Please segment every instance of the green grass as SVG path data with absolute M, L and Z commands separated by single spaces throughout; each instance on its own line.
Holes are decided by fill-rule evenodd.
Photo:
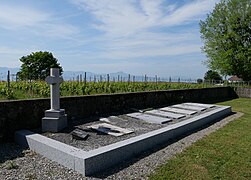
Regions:
M 226 125 L 226 126 L 198 141 L 181 153 L 177 155 L 165 164 L 157 168 L 156 172 L 150 175 L 150 179 L 188 179 L 251 179 L 251 99 L 242 98 L 219 103 L 221 105 L 231 105 L 233 111 L 244 112 L 243 116 Z

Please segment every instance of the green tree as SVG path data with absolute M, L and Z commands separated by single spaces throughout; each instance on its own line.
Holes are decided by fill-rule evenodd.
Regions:
M 203 79 L 199 79 L 201 78 L 197 79 L 197 83 L 199 84 L 203 83 Z
M 215 7 L 212 13 L 208 14 L 206 20 L 200 22 L 200 28 L 201 36 L 204 42 L 204 47 L 201 49 L 207 54 L 207 59 L 206 63 L 209 68 L 213 70 L 219 71 L 223 75 L 235 75 L 245 80 L 251 80 L 251 0 L 221 0 Z
M 207 81 L 213 81 L 211 80 L 216 81 L 221 81 L 222 79 L 222 77 L 220 76 L 218 72 L 210 70 L 209 70 L 205 73 L 204 80 Z
M 54 56 L 53 58 L 53 54 L 49 52 L 45 52 L 39 51 L 41 52 L 34 52 L 29 55 L 25 56 L 23 56 L 20 60 L 23 64 L 22 63 L 21 68 L 18 74 L 19 79 L 24 80 L 44 80 L 50 73 L 50 68 L 59 68 L 60 72 L 61 75 L 63 71 L 63 70 L 58 61 Z

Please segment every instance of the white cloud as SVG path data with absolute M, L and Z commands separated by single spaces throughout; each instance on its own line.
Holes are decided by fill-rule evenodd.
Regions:
M 68 24 L 64 22 L 59 21 L 55 21 L 54 14 L 44 11 L 29 7 L 13 6 L 2 4 L 1 3 L 0 10 L 0 28 L 1 28 L 13 31 L 13 32 L 22 31 L 30 32 L 35 34 L 44 36 L 48 37 L 59 38 L 63 38 L 67 39 L 70 36 L 74 35 L 79 33 L 79 29 L 76 27 L 70 24 Z
M 43 22 L 47 21 L 50 15 L 45 13 L 41 11 L 36 10 L 29 8 L 20 7 L 16 6 L 16 7 L 1 4 L 0 9 L 0 25 L 1 27 L 9 29 L 10 28 L 22 27 L 33 26 Z
M 167 4 L 167 1 L 161 0 L 101 0 L 72 0 L 70 1 L 92 14 L 96 19 L 97 21 L 94 25 L 97 29 L 105 32 L 109 35 L 120 37 L 134 35 L 149 30 L 149 28 L 161 27 L 169 27 L 177 25 L 181 25 L 184 23 L 192 21 L 197 21 L 199 17 L 206 14 L 214 5 L 218 0 L 195 0 L 188 4 L 178 7 L 174 4 Z
M 102 53 L 96 54 L 95 58 L 98 58 L 106 60 L 107 59 L 111 60 L 115 59 L 119 60 L 124 59 L 130 59 L 133 61 L 134 58 L 156 58 L 160 56 L 170 56 L 183 55 L 193 53 L 199 53 L 200 51 L 200 45 L 194 44 L 179 44 L 177 45 L 173 45 L 166 47 L 160 45 L 160 46 L 152 48 L 153 47 L 146 48 L 142 47 L 144 48 L 133 49 L 133 48 L 118 50 L 115 51 L 109 50 Z
M 158 20 L 163 17 L 163 12 L 161 10 L 161 6 L 163 2 L 162 0 L 141 0 L 140 3 L 141 6 L 143 10 L 143 14 L 144 12 L 145 16 L 147 16 L 149 21 L 153 21 L 150 23 L 154 23 L 154 21 Z
M 30 51 L 22 49 L 18 49 L 2 46 L 0 46 L 0 54 L 24 54 L 28 52 Z
M 219 1 L 220 0 L 197 0 L 178 8 L 171 14 L 164 18 L 162 23 L 163 23 L 168 26 L 172 26 L 177 25 L 184 23 L 186 23 L 192 21 L 198 21 L 198 19 L 199 19 L 207 13 L 214 7 L 215 3 Z
M 34 51 L 44 49 L 52 51 L 59 60 L 65 69 L 83 69 L 93 71 L 97 70 L 109 72 L 114 71 L 127 71 L 134 75 L 133 71 L 145 73 L 150 72 L 154 74 L 166 73 L 164 69 L 170 66 L 176 67 L 176 59 L 191 56 L 200 56 L 201 60 L 198 57 L 195 62 L 194 58 L 188 59 L 184 58 L 185 65 L 191 67 L 195 64 L 197 68 L 203 58 L 200 53 L 200 47 L 202 44 L 200 40 L 198 24 L 198 20 L 203 18 L 213 7 L 218 0 L 198 0 L 182 1 L 156 0 L 66 0 L 76 5 L 69 8 L 65 2 L 60 10 L 54 7 L 55 3 L 47 2 L 43 4 L 44 9 L 39 9 L 40 6 L 34 5 L 30 2 L 28 6 L 21 6 L 19 1 L 16 6 L 10 6 L 7 1 L 0 6 L 0 31 L 5 32 L 0 35 L 2 45 L 7 47 L 0 47 L 0 51 L 1 57 L 5 57 L 13 62 L 15 58 L 17 62 L 21 56 L 29 54 Z M 177 67 L 183 68 L 184 73 L 188 68 L 178 65 Z M 9 37 L 18 41 L 12 42 L 8 41 Z M 165 61 L 159 61 L 160 58 Z
M 195 24 L 198 24 L 198 20 L 205 16 L 213 7 L 218 0 L 192 0 L 182 5 L 178 5 L 178 2 L 172 3 L 166 0 L 81 0 L 69 0 L 79 8 L 88 13 L 96 20 L 92 22 L 94 28 L 105 33 L 99 36 L 100 38 L 98 46 L 100 50 L 91 55 L 86 54 L 84 55 L 85 59 L 101 59 L 99 61 L 116 60 L 121 62 L 126 59 L 130 61 L 141 58 L 140 59 L 166 57 L 170 62 L 172 57 L 190 54 L 199 54 L 201 51 L 200 47 L 202 46 L 200 39 L 198 28 Z M 188 24 L 187 28 L 181 29 L 177 26 Z

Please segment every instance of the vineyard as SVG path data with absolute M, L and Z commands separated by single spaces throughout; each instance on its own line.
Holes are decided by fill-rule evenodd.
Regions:
M 202 84 L 188 83 L 161 82 L 89 82 L 83 83 L 85 82 L 66 81 L 61 84 L 60 89 L 61 96 L 76 96 L 81 95 L 102 94 L 106 94 L 128 92 L 137 92 L 158 90 L 179 89 L 185 89 L 198 88 L 209 87 L 209 85 Z M 49 86 L 46 82 L 42 81 L 35 81 L 31 82 L 23 81 L 18 82 L 10 82 L 9 86 L 6 82 L 0 82 L 0 99 L 20 99 L 39 98 L 50 97 L 50 90 Z

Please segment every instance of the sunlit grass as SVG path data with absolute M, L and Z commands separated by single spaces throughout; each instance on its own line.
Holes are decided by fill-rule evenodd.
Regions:
M 224 102 L 218 104 L 232 106 L 233 111 L 243 112 L 245 114 L 238 119 L 230 123 L 216 132 L 211 134 L 194 144 L 183 152 L 177 155 L 166 163 L 158 168 L 155 173 L 150 176 L 150 179 L 221 179 L 251 179 L 251 99 L 237 99 Z

